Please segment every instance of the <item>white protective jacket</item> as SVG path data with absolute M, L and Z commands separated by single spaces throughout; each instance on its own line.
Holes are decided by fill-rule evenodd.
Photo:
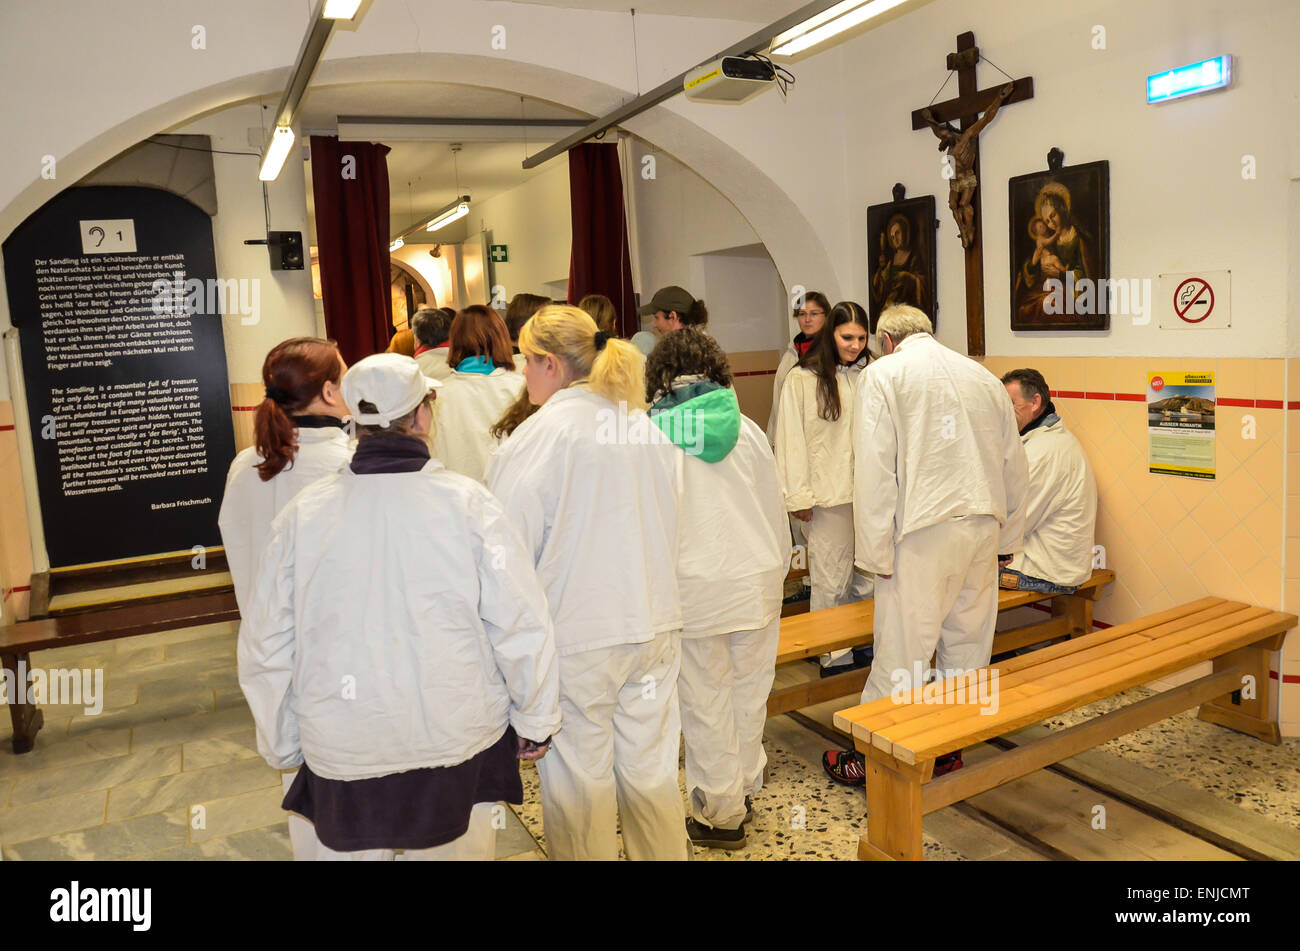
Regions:
M 819 411 L 818 378 L 812 370 L 800 368 L 791 369 L 781 394 L 775 453 L 787 510 L 792 512 L 815 507 L 830 507 L 854 501 L 853 445 L 854 385 L 864 366 L 863 361 L 838 368 L 837 375 L 841 407 L 839 419 L 831 422 L 822 418 Z
M 508 723 L 522 737 L 541 741 L 559 729 L 558 674 L 548 608 L 529 555 L 498 502 L 481 486 L 431 460 L 417 472 L 357 475 L 349 467 L 301 492 L 275 520 L 239 638 L 239 680 L 257 725 L 259 750 L 273 767 L 288 769 L 306 761 L 314 773 L 329 779 L 354 780 L 464 762 L 499 740 Z
M 438 391 L 434 406 L 432 454 L 450 470 L 467 476 L 481 483 L 485 480 L 489 460 L 499 441 L 490 434 L 490 429 L 517 398 L 526 381 L 520 373 L 499 367 L 490 374 L 462 373 L 453 370 Z
M 1062 585 L 1078 586 L 1091 576 L 1097 504 L 1097 491 L 1093 473 L 1081 445 L 1054 414 L 1052 419 L 1021 436 L 1028 463 L 1028 487 L 1023 551 L 1019 552 L 1009 567 L 1028 575 Z
M 422 352 L 414 358 L 425 376 L 443 381 L 447 380 L 453 371 L 448 364 L 448 346 L 443 346 Z
M 1021 549 L 1026 507 L 1027 465 L 1009 397 L 1000 381 L 982 366 L 940 344 L 931 334 L 919 333 L 904 338 L 894 352 L 871 364 L 858 389 L 854 431 L 855 564 L 865 571 L 888 575 L 893 573 L 895 544 L 913 531 L 957 517 L 991 514 L 1000 523 L 998 554 L 1010 554 Z
M 501 501 L 534 560 L 554 619 L 556 643 L 561 656 L 611 646 L 649 642 L 657 634 L 682 629 L 682 615 L 677 586 L 678 516 L 682 453 L 651 431 L 652 425 L 644 411 L 628 412 L 582 386 L 557 391 L 498 448 L 489 466 L 488 487 Z
M 780 399 L 786 381 L 791 370 L 797 366 L 799 361 L 799 354 L 792 340 L 781 354 L 774 378 L 771 408 L 765 432 L 769 445 L 775 446 L 779 416 Z
M 671 435 L 684 454 L 683 485 L 679 517 L 679 548 L 676 565 L 683 616 L 683 638 L 701 637 L 763 629 L 780 615 L 791 546 L 789 523 L 771 449 L 758 425 L 740 413 L 732 390 L 716 389 L 700 397 L 688 400 L 654 417 L 661 430 Z
M 338 472 L 352 457 L 352 444 L 343 429 L 329 428 L 305 428 L 297 430 L 298 448 L 294 461 L 269 481 L 263 482 L 255 467 L 263 461 L 255 447 L 246 448 L 236 455 L 229 470 L 218 520 L 219 527 L 240 610 L 244 614 L 250 603 L 252 580 L 269 534 L 271 522 L 298 492 L 320 479 Z

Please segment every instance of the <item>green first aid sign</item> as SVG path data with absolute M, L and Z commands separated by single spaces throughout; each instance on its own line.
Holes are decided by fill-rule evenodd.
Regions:
M 503 244 L 501 245 L 490 245 L 490 257 L 493 262 L 498 263 L 508 263 L 508 246 Z

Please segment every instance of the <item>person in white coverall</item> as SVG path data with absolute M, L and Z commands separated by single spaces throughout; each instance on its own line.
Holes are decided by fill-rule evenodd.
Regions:
M 824 294 L 814 291 L 805 293 L 804 300 L 793 311 L 799 330 L 780 357 L 774 378 L 771 408 L 766 428 L 766 435 L 770 445 L 775 446 L 777 425 L 779 414 L 780 397 L 790 371 L 797 367 L 801 359 L 810 349 L 817 334 L 824 326 L 831 306 Z
M 1001 586 L 1010 589 L 1039 591 L 1043 593 L 1072 593 L 1091 576 L 1098 493 L 1093 472 L 1077 439 L 1066 428 L 1052 402 L 1047 382 L 1036 369 L 1018 369 L 1006 373 L 1002 379 L 1011 401 L 1028 462 L 1028 494 L 1023 547 L 1001 573 Z
M 423 376 L 413 358 L 381 353 L 358 362 L 342 379 L 342 392 L 357 427 L 358 445 L 348 466 L 301 491 L 275 518 L 253 585 L 238 644 L 239 679 L 257 726 L 259 751 L 274 768 L 300 767 L 283 806 L 311 820 L 326 851 L 317 858 L 340 860 L 427 859 L 492 859 L 499 802 L 523 802 L 517 759 L 538 759 L 561 724 L 554 640 L 547 604 L 528 553 L 499 503 L 482 487 L 429 457 L 430 394 L 438 382 Z
M 774 678 L 784 580 L 790 555 L 789 523 L 772 453 L 758 425 L 741 415 L 726 358 L 712 336 L 688 327 L 664 337 L 646 364 L 646 390 L 652 422 L 685 455 L 676 566 L 683 618 L 682 655 L 678 692 L 685 749 L 686 786 L 691 814 L 686 827 L 694 844 L 723 849 L 743 848 L 751 797 L 761 789 L 766 758 L 762 742 L 769 695 Z
M 230 467 L 217 520 L 241 616 L 250 613 L 252 581 L 273 519 L 296 494 L 316 481 L 339 471 L 352 458 L 352 444 L 344 428 L 348 413 L 339 386 L 346 367 L 335 343 L 319 338 L 293 338 L 274 346 L 263 362 L 262 379 L 266 394 L 254 416 L 255 444 L 237 454 Z M 296 815 L 289 816 L 289 831 L 295 859 L 312 859 L 321 847 L 311 823 Z M 297 773 L 285 772 L 283 782 L 286 793 Z
M 444 380 L 435 403 L 432 454 L 450 470 L 484 483 L 490 457 L 499 442 L 490 432 L 492 426 L 519 396 L 524 387 L 523 375 L 515 369 L 506 324 L 496 312 L 482 305 L 472 305 L 457 315 L 452 325 L 449 339 L 448 358 L 453 370 Z
M 844 301 L 833 308 L 825 326 L 798 367 L 789 372 L 781 397 L 776 437 L 775 457 L 788 511 L 803 522 L 807 543 L 808 569 L 812 587 L 810 609 L 816 611 L 862 600 L 872 595 L 872 580 L 854 572 L 853 483 L 853 395 L 855 382 L 867 364 L 867 315 L 859 304 Z M 823 675 L 865 666 L 867 658 L 845 649 L 822 656 Z
M 929 670 L 932 653 L 945 677 L 989 662 L 998 609 L 997 568 L 1022 546 L 1027 490 L 1027 465 L 1011 404 L 1000 381 L 979 364 L 937 343 L 927 315 L 909 305 L 894 305 L 882 313 L 878 327 L 884 356 L 869 369 L 859 388 L 855 421 L 855 496 L 856 558 L 859 566 L 876 574 L 874 663 L 860 700 L 865 703 L 917 685 L 914 672 Z M 864 765 L 856 751 L 827 751 L 822 763 L 834 780 L 856 785 L 865 783 Z M 960 752 L 935 763 L 938 775 L 960 766 Z
M 677 698 L 682 616 L 676 577 L 682 453 L 665 439 L 657 439 L 644 407 L 644 359 L 634 346 L 598 330 L 589 315 L 571 306 L 553 305 L 540 309 L 519 332 L 529 399 L 540 406 L 493 455 L 487 485 L 502 502 L 536 562 L 555 625 L 564 729 L 555 737 L 553 752 L 538 765 L 548 854 L 555 859 L 616 859 L 618 818 L 629 859 L 687 859 L 689 852 L 683 803 L 677 780 L 680 726 Z

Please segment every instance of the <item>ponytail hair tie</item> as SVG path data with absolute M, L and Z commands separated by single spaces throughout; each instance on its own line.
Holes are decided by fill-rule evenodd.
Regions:
M 602 351 L 612 334 L 602 331 L 598 331 L 595 335 L 595 347 L 598 352 Z
M 273 385 L 267 385 L 264 396 L 279 405 L 283 405 L 289 402 L 289 395 L 283 390 Z

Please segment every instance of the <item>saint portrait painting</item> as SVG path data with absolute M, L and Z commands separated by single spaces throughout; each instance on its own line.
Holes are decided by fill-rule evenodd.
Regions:
M 1012 331 L 1105 330 L 1109 328 L 1109 234 L 1108 163 L 1103 161 L 1014 177 L 1009 181 L 1011 269 L 1011 327 Z
M 936 316 L 935 237 L 935 196 L 923 196 L 868 207 L 867 249 L 870 296 L 869 316 L 871 325 L 870 330 L 874 332 L 880 314 L 887 306 L 898 303 L 909 304 L 920 309 L 934 321 Z

